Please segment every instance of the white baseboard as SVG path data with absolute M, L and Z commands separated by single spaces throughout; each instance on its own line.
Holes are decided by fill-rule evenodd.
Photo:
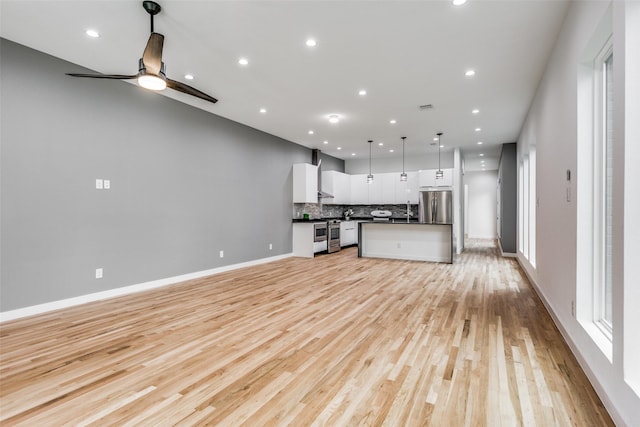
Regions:
M 134 293 L 140 292 L 165 286 L 185 281 L 199 278 L 233 270 L 262 264 L 292 257 L 293 253 L 280 255 L 221 267 L 151 281 L 80 296 L 36 305 L 8 311 L 0 312 L 0 323 L 25 317 L 82 304 Z
M 501 245 L 500 239 L 498 237 L 497 241 L 501 256 L 506 257 L 510 257 L 517 258 L 517 253 L 514 253 L 504 252 Z
M 594 373 L 586 361 L 582 356 L 575 343 L 556 315 L 551 305 L 548 301 L 535 280 L 531 276 L 523 264 L 519 257 L 516 257 L 518 263 L 536 292 L 552 319 L 554 323 L 587 377 L 615 424 L 621 426 L 625 425 L 621 416 L 610 399 Z

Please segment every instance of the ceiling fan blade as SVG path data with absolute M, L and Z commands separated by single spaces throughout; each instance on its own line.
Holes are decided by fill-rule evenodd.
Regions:
M 98 74 L 93 74 L 71 73 L 66 73 L 66 75 L 74 77 L 96 78 L 101 79 L 116 79 L 120 80 L 133 79 L 137 78 L 137 75 L 120 75 Z
M 158 33 L 152 32 L 149 38 L 142 57 L 146 72 L 150 74 L 159 75 L 162 67 L 162 53 L 164 36 Z
M 219 101 L 203 92 L 190 86 L 180 82 L 173 80 L 167 78 L 166 81 L 169 88 L 197 97 L 210 102 L 215 103 Z

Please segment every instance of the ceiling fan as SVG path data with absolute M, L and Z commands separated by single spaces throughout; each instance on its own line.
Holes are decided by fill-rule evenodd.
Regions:
M 151 29 L 151 33 L 142 56 L 139 60 L 139 71 L 135 75 L 67 73 L 68 76 L 77 77 L 124 80 L 137 79 L 138 84 L 145 88 L 156 91 L 163 90 L 167 87 L 202 99 L 216 104 L 218 100 L 199 90 L 183 83 L 167 78 L 165 72 L 165 65 L 162 61 L 162 54 L 164 35 L 154 32 L 154 16 L 161 11 L 161 6 L 153 1 L 143 1 L 141 6 L 150 14 Z

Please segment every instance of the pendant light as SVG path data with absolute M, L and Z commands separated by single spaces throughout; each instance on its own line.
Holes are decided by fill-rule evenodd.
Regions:
M 438 134 L 437 132 L 438 140 L 438 169 L 436 172 L 436 179 L 443 179 L 443 171 L 441 170 L 440 163 L 440 145 L 441 147 L 440 139 L 443 134 L 444 133 L 440 132 Z
M 407 181 L 407 175 L 405 171 L 405 141 L 406 137 L 404 135 L 402 138 L 401 136 L 402 142 L 402 151 L 403 159 L 402 157 L 403 162 L 403 166 L 401 175 L 400 176 L 400 181 L 405 182 Z
M 371 140 L 368 141 L 369 145 L 369 174 L 367 177 L 367 182 L 368 184 L 372 184 L 374 178 L 371 171 L 371 149 L 373 141 Z

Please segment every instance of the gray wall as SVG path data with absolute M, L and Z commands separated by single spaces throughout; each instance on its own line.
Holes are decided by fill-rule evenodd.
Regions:
M 327 154 L 321 153 L 321 157 L 322 162 L 321 167 L 322 171 L 334 171 L 345 172 L 345 161 L 341 159 L 338 159 Z M 305 163 L 311 163 L 311 159 L 305 161 Z
M 2 39 L 0 49 L 1 95 L 1 258 L 0 311 L 4 311 L 291 252 L 292 163 L 310 162 L 312 150 L 120 81 L 67 78 L 63 73 L 82 71 L 80 67 Z M 111 179 L 111 190 L 95 190 L 95 178 Z M 104 267 L 104 279 L 94 279 L 97 267 Z M 224 250 L 225 258 L 219 258 L 219 250 Z M 341 161 L 335 160 L 337 170 Z
M 515 254 L 517 250 L 517 144 L 515 143 L 502 144 L 501 155 L 499 165 L 499 176 L 498 181 L 500 190 L 500 242 L 503 252 Z

